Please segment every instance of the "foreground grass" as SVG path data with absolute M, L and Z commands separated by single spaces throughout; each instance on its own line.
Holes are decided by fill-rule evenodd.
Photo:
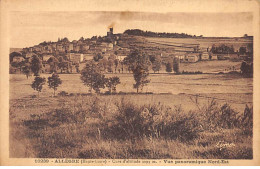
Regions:
M 181 106 L 167 106 L 157 102 L 148 104 L 144 102 L 136 103 L 127 96 L 115 96 L 91 96 L 70 96 L 50 98 L 46 97 L 38 99 L 26 98 L 18 100 L 13 100 L 10 105 L 10 156 L 12 157 L 85 158 L 169 158 L 177 159 L 208 158 L 243 159 L 252 159 L 252 109 L 246 108 L 244 112 L 239 114 L 227 105 L 218 105 L 214 100 L 206 105 L 198 107 L 198 111 L 188 112 L 183 110 Z

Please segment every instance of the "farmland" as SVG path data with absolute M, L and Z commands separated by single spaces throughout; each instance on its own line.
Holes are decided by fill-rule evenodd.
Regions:
M 40 99 L 30 97 L 37 94 L 30 86 L 33 78 L 26 79 L 25 75 L 17 74 L 10 74 L 10 123 L 11 127 L 10 134 L 10 152 L 12 157 L 46 157 L 79 158 L 239 158 L 252 158 L 252 138 L 248 132 L 235 127 L 230 129 L 215 127 L 214 132 L 208 129 L 203 129 L 203 133 L 195 126 L 197 117 L 202 126 L 209 124 L 203 122 L 203 113 L 209 105 L 216 105 L 211 101 L 215 100 L 217 104 L 214 110 L 228 102 L 232 110 L 242 115 L 246 104 L 252 107 L 252 78 L 243 78 L 239 75 L 225 74 L 176 75 L 163 73 L 161 74 L 150 74 L 151 82 L 144 88 L 143 92 L 150 92 L 150 94 L 136 94 L 132 86 L 134 82 L 131 74 L 106 74 L 107 77 L 116 75 L 120 77 L 121 83 L 117 88 L 118 95 L 109 95 L 91 96 L 87 94 L 87 87 L 82 84 L 79 74 L 60 74 L 63 84 L 58 88 L 58 92 L 65 91 L 72 95 L 64 96 L 52 97 L 52 90 L 45 86 L 40 94 Z M 127 106 L 132 107 L 134 112 L 138 112 L 146 106 L 151 111 L 155 108 L 158 112 L 162 112 L 162 118 L 170 119 L 163 116 L 163 112 L 168 111 L 177 115 L 171 115 L 171 117 L 187 118 L 183 127 L 179 132 L 183 133 L 190 124 L 193 129 L 187 128 L 187 132 L 195 133 L 194 138 L 188 138 L 180 133 L 178 138 L 172 137 L 177 134 L 170 135 L 170 140 L 167 135 L 151 139 L 148 135 L 141 139 L 135 140 L 131 140 L 131 138 L 137 137 L 130 129 L 128 134 L 134 134 L 134 135 L 123 141 L 116 137 L 110 138 L 109 132 L 115 133 L 112 131 L 121 129 L 109 128 L 114 118 L 128 112 L 124 111 Z M 220 150 L 218 146 L 219 142 L 232 143 L 236 146 Z M 43 74 L 42 76 L 47 78 L 50 74 Z M 116 111 L 122 111 L 119 115 Z M 118 124 L 112 124 L 115 128 Z M 124 135 L 119 136 L 122 140 Z M 198 98 L 198 102 L 194 101 Z M 248 134 L 240 134 L 245 132 Z M 161 131 L 162 136 L 164 131 Z
M 253 43 L 253 40 L 241 38 L 147 38 L 145 39 L 149 42 L 155 42 L 159 44 L 166 45 L 172 45 L 177 44 L 186 46 L 193 45 L 200 45 L 200 47 L 205 48 L 210 47 L 214 44 L 217 45 L 222 44 L 229 45 L 233 45 L 235 49 L 235 51 L 239 49 L 240 46 L 249 45 L 247 44 Z

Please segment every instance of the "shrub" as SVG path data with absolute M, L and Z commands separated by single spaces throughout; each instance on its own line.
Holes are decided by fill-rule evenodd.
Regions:
M 202 74 L 204 72 L 198 71 L 182 71 L 182 74 Z
M 243 131 L 243 133 L 248 135 L 252 136 L 253 132 L 253 108 L 249 108 L 249 107 L 250 106 L 246 105 L 244 112 L 241 116 L 240 126 L 242 127 Z
M 181 109 L 177 109 L 173 110 L 170 108 L 159 104 L 143 106 L 137 106 L 132 103 L 126 101 L 123 99 L 116 104 L 117 108 L 117 112 L 113 119 L 107 120 L 105 122 L 103 132 L 104 137 L 108 138 L 119 139 L 125 140 L 128 139 L 134 140 L 139 138 L 140 139 L 147 137 L 154 137 L 156 138 L 163 137 L 167 139 L 179 139 L 182 141 L 189 141 L 197 137 L 200 130 L 199 127 L 199 123 L 194 113 L 189 112 L 188 114 L 183 113 Z
M 58 93 L 58 96 L 67 96 L 70 95 L 66 92 L 64 91 L 62 91 Z

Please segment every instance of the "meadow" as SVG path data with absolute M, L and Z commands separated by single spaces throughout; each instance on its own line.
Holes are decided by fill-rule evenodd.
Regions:
M 171 45 L 171 44 L 188 45 L 190 44 L 195 45 L 200 45 L 200 47 L 204 48 L 211 47 L 213 44 L 218 45 L 224 44 L 229 46 L 232 45 L 234 46 L 235 51 L 240 49 L 238 48 L 240 47 L 254 42 L 252 41 L 254 40 L 242 38 L 145 38 L 149 41 L 147 42 L 153 42 L 167 44 Z
M 252 104 L 253 78 L 244 78 L 236 74 L 214 74 L 178 75 L 161 73 L 163 74 L 150 74 L 151 82 L 146 86 L 141 94 L 136 94 L 133 85 L 134 81 L 132 74 L 106 74 L 106 76 L 119 76 L 121 84 L 117 86 L 117 95 L 104 95 L 88 94 L 87 89 L 80 80 L 80 74 L 59 74 L 63 84 L 58 88 L 57 94 L 62 91 L 68 92 L 67 96 L 60 95 L 53 97 L 52 90 L 45 85 L 38 99 L 33 96 L 38 94 L 30 87 L 33 77 L 26 79 L 25 75 L 15 74 L 10 74 L 10 157 L 25 158 L 31 157 L 48 158 L 124 158 L 146 158 L 150 159 L 167 158 L 178 159 L 207 158 L 252 159 L 253 155 L 252 146 Z M 50 74 L 42 74 L 47 78 Z M 102 93 L 106 92 L 105 88 Z

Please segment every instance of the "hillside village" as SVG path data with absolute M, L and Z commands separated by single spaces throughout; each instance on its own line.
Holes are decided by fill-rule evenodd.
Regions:
M 127 65 L 124 63 L 124 59 L 130 54 L 132 50 L 136 49 L 140 50 L 144 54 L 150 57 L 159 57 L 163 64 L 167 64 L 167 62 L 171 62 L 173 58 L 178 58 L 179 62 L 191 63 L 208 60 L 223 60 L 227 59 L 252 61 L 253 51 L 253 47 L 249 45 L 237 46 L 221 44 L 215 45 L 216 44 L 204 46 L 198 43 L 174 43 L 162 41 L 158 37 L 156 40 L 141 36 L 136 36 L 133 32 L 136 30 L 128 30 L 121 34 L 114 34 L 112 26 L 107 33 L 107 35 L 103 37 L 94 36 L 91 38 L 86 39 L 82 37 L 78 40 L 69 41 L 68 38 L 59 38 L 57 42 L 43 42 L 35 46 L 24 48 L 18 52 L 14 52 L 10 54 L 10 73 L 19 73 L 24 63 L 29 62 L 33 55 L 38 56 L 42 62 L 42 73 L 50 73 L 54 72 L 63 73 L 79 73 L 82 68 L 82 64 L 89 60 L 93 60 L 101 62 L 104 66 L 104 72 L 123 72 L 124 69 L 127 69 Z M 245 37 L 244 38 L 250 39 L 253 37 Z M 106 68 L 108 64 L 111 68 Z M 196 38 L 203 38 L 201 37 L 193 37 Z

